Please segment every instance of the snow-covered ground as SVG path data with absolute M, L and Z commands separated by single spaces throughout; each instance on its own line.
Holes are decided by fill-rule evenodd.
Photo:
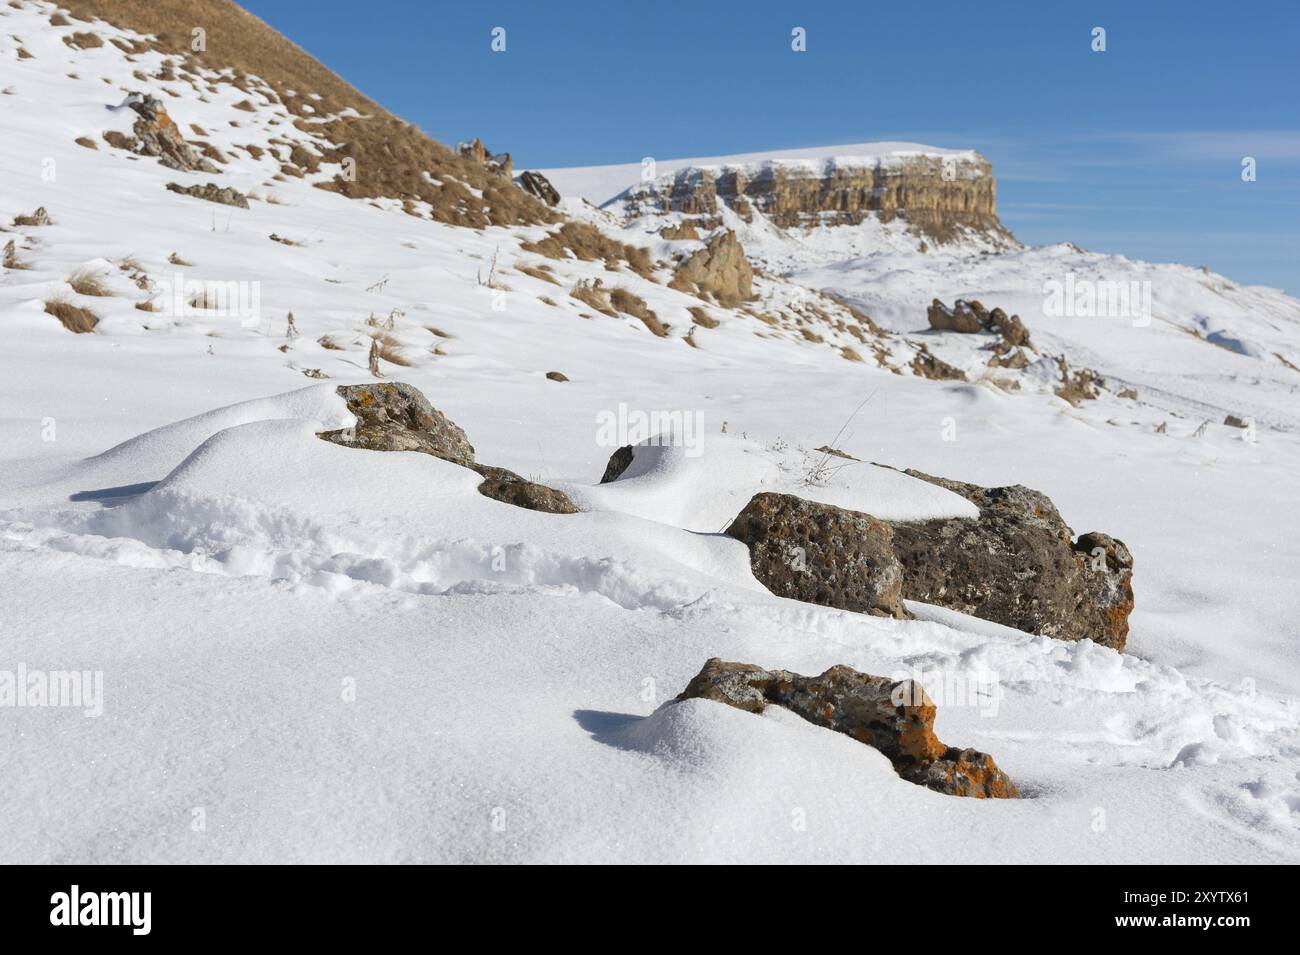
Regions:
M 838 290 L 902 337 L 958 349 L 924 328 L 929 299 L 968 296 L 1022 315 L 1043 355 L 1063 354 L 1138 392 L 1070 406 L 1042 388 L 1010 393 L 989 382 L 937 382 L 842 358 L 827 346 L 780 334 L 751 314 L 708 306 L 722 323 L 683 340 L 694 298 L 632 274 L 520 252 L 543 228 L 459 230 L 313 188 L 310 180 L 270 181 L 277 166 L 233 147 L 267 136 L 302 137 L 270 107 L 232 112 L 238 89 L 200 99 L 187 84 L 148 80 L 183 129 L 197 123 L 231 160 L 218 176 L 179 174 L 105 146 L 104 128 L 129 129 L 130 116 L 105 111 L 157 67 L 157 55 L 68 49 L 40 5 L 0 10 L 0 220 L 29 269 L 0 271 L 0 669 L 102 671 L 102 715 L 71 707 L 0 706 L 0 861 L 456 861 L 1293 862 L 1300 858 L 1300 517 L 1295 476 L 1300 463 L 1300 302 L 1182 266 L 1153 266 L 1056 247 L 985 254 L 970 245 L 922 253 L 901 231 L 741 237 L 800 284 Z M 921 604 L 911 622 L 875 618 L 774 598 L 751 577 L 745 546 L 718 533 L 754 490 L 784 488 L 892 518 L 965 513 L 966 502 L 869 461 L 987 484 L 1021 483 L 1049 494 L 1075 531 L 1106 530 L 1134 552 L 1136 603 L 1127 653 L 1036 637 Z M 880 753 L 772 707 L 761 718 L 700 700 L 664 707 L 711 656 L 814 674 L 834 664 L 923 681 L 939 703 L 938 736 L 991 753 L 1028 799 L 992 802 L 946 797 L 900 780 Z M 405 365 L 383 362 L 386 377 L 411 383 L 467 431 L 480 459 L 566 490 L 584 509 L 574 516 L 529 512 L 478 496 L 473 473 L 425 455 L 360 451 L 319 441 L 314 433 L 350 422 L 334 384 L 365 381 L 369 336 L 383 328 Z M 1152 282 L 1152 322 L 1046 316 L 1042 284 L 1066 274 Z M 692 442 L 640 457 L 621 482 L 599 486 L 620 406 L 692 424 Z M 258 316 L 137 311 L 175 276 L 256 288 Z M 633 288 L 674 331 L 659 339 L 633 318 L 595 315 L 566 294 L 580 277 Z M 238 210 L 167 192 L 164 184 L 214 182 L 276 198 Z M 101 315 L 96 334 L 71 335 L 42 306 L 58 292 Z M 813 489 L 803 479 L 849 418 L 838 445 L 861 459 Z M 63 281 L 81 267 L 104 272 L 113 297 L 76 296 Z M 154 285 L 141 289 L 118 264 L 129 255 Z M 43 205 L 52 226 L 8 226 Z M 999 693 L 973 700 L 962 688 L 993 678 Z M 1226 413 L 1255 418 L 1249 433 L 1221 424 Z M 518 270 L 550 264 L 559 285 Z M 496 256 L 501 289 L 481 284 Z

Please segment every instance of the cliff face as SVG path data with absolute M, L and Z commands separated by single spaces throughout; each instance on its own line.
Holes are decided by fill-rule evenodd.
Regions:
M 953 241 L 964 229 L 1009 236 L 996 215 L 996 184 L 990 164 L 976 153 L 914 154 L 820 160 L 773 160 L 754 164 L 690 167 L 633 188 L 625 195 L 626 209 L 634 215 L 674 212 L 692 216 L 715 217 L 723 204 L 749 222 L 755 209 L 781 228 L 858 224 L 871 214 L 888 223 L 898 217 L 919 233 L 937 242 Z

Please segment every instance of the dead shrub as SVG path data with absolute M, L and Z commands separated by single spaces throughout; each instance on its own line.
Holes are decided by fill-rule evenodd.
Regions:
M 520 245 L 523 250 L 561 261 L 566 258 L 566 250 L 581 261 L 603 261 L 607 269 L 617 272 L 620 262 L 626 261 L 630 269 L 645 278 L 649 278 L 653 270 L 648 248 L 630 246 L 608 236 L 592 225 L 580 222 L 567 222 L 556 231 L 535 242 L 525 242 Z
M 77 306 L 63 297 L 54 297 L 45 301 L 44 306 L 45 312 L 57 318 L 67 330 L 79 334 L 94 332 L 100 318 L 91 310 Z
M 707 328 L 717 328 L 720 324 L 718 320 L 712 317 L 703 307 L 695 306 L 689 306 L 688 310 L 692 317 L 694 324 Z
M 622 286 L 614 288 L 610 294 L 610 304 L 620 312 L 631 315 L 641 320 L 650 331 L 658 337 L 666 337 L 668 330 L 659 320 L 656 315 L 647 305 L 644 300 Z
M 378 357 L 392 364 L 404 367 L 412 366 L 412 361 L 405 357 L 400 350 L 401 346 L 396 339 L 386 333 L 380 333 L 373 336 L 377 349 Z
M 15 240 L 11 239 L 6 243 L 3 251 L 3 255 L 0 261 L 4 268 L 14 270 L 24 270 L 30 268 L 28 264 L 20 260 L 17 255 Z
M 600 279 L 594 280 L 580 280 L 575 284 L 570 293 L 571 297 L 610 317 L 617 317 L 617 313 L 611 305 L 608 291 L 601 286 Z
M 89 268 L 84 268 L 76 271 L 69 276 L 66 281 L 77 294 L 95 297 L 111 297 L 114 293 L 104 282 L 104 272 Z
M 538 267 L 516 264 L 515 268 L 522 273 L 547 282 L 552 284 L 559 285 L 560 283 L 550 271 L 549 269 L 539 266 Z
M 16 226 L 36 227 L 52 225 L 52 221 L 45 207 L 41 206 L 28 215 L 20 215 L 14 218 L 13 223 Z

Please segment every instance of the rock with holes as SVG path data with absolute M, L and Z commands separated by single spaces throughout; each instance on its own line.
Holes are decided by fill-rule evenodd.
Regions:
M 1021 486 L 987 488 L 909 470 L 905 473 L 948 489 L 972 501 L 979 509 L 979 517 L 891 523 L 892 549 L 902 567 L 902 597 L 949 608 L 1018 629 L 1063 640 L 1089 639 L 1122 652 L 1128 633 L 1128 617 L 1134 606 L 1131 553 L 1121 541 L 1095 531 L 1076 538 L 1047 495 Z
M 839 732 L 880 751 L 903 779 L 946 794 L 979 798 L 1018 798 L 1017 787 L 986 753 L 946 746 L 934 733 L 936 706 L 920 685 L 911 680 L 898 681 L 863 673 L 846 666 L 836 666 L 815 677 L 712 658 L 676 699 L 706 699 L 758 714 L 770 705 L 778 705 L 814 724 Z
M 902 567 L 893 552 L 891 526 L 869 515 L 785 494 L 766 492 L 755 495 L 724 533 L 748 545 L 751 569 L 756 579 L 777 596 L 880 616 L 910 617 L 903 605 Z

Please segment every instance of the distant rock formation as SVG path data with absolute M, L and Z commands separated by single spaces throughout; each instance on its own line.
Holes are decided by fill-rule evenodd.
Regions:
M 774 160 L 752 164 L 711 167 L 691 167 L 632 188 L 625 196 L 631 214 L 680 212 L 689 215 L 714 216 L 723 204 L 748 222 L 755 209 L 781 228 L 858 224 L 871 215 L 886 223 L 898 217 L 929 239 L 940 243 L 955 240 L 966 228 L 1011 238 L 996 215 L 996 185 L 990 164 L 975 153 L 952 156 L 905 153 L 867 161 L 837 160 L 812 161 Z
M 938 739 L 933 728 L 937 707 L 919 684 L 911 680 L 897 681 L 856 671 L 848 666 L 836 666 L 815 677 L 712 658 L 676 699 L 706 699 L 757 714 L 771 704 L 783 707 L 814 724 L 842 733 L 883 753 L 903 779 L 945 794 L 978 798 L 1019 798 L 1018 788 L 989 755 L 975 750 L 950 747 Z

